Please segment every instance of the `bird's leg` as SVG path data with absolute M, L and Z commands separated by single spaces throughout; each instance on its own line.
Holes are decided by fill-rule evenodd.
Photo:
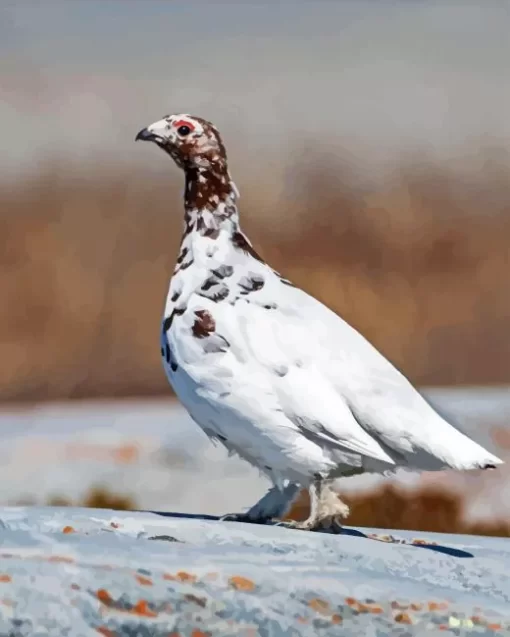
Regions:
M 289 482 L 282 488 L 275 485 L 254 505 L 245 513 L 233 514 L 229 514 L 222 516 L 221 520 L 236 521 L 256 523 L 265 523 L 271 520 L 283 518 L 291 507 L 292 503 L 300 492 L 300 487 L 297 483 Z
M 285 526 L 296 529 L 316 531 L 327 531 L 334 532 L 340 530 L 342 526 L 342 520 L 348 516 L 349 512 L 349 507 L 341 501 L 336 493 L 326 481 L 319 477 L 317 477 L 309 488 L 310 500 L 310 515 L 305 521 L 299 522 L 284 523 Z
M 273 486 L 255 505 L 251 507 L 247 514 L 252 519 L 278 519 L 282 518 L 286 515 L 295 499 L 299 493 L 301 488 L 297 483 L 290 482 L 283 487 L 283 489 Z

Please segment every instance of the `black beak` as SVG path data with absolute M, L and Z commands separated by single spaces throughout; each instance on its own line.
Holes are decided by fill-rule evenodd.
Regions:
M 140 141 L 138 140 L 147 141 L 154 141 L 156 138 L 156 136 L 150 132 L 147 128 L 143 128 L 145 129 L 140 130 L 136 136 L 134 141 Z

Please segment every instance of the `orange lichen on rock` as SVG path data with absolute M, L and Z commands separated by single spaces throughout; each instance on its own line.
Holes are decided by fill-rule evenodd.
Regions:
M 11 576 L 7 574 L 0 574 L 0 582 L 5 583 L 11 582 L 12 580 Z
M 413 623 L 411 617 L 406 613 L 397 613 L 399 614 L 395 615 L 394 620 L 398 623 L 407 624 L 411 624 Z
M 333 614 L 331 617 L 331 622 L 334 624 L 339 624 L 343 622 L 343 619 L 341 615 L 337 614 Z
M 148 606 L 148 602 L 146 600 L 140 599 L 131 611 L 131 613 L 142 616 L 149 617 L 156 617 L 157 613 L 151 610 Z
M 308 602 L 308 606 L 318 613 L 323 614 L 329 614 L 330 606 L 328 602 L 319 598 L 313 598 Z
M 176 575 L 177 579 L 181 581 L 182 582 L 188 582 L 192 583 L 196 581 L 197 580 L 197 576 L 186 572 L 184 571 L 178 571 Z
M 365 603 L 358 600 L 352 597 L 345 598 L 345 603 L 349 606 L 354 610 L 360 613 L 371 613 L 378 614 L 383 612 L 382 606 L 372 603 Z
M 438 611 L 445 610 L 449 607 L 447 602 L 428 602 L 428 610 L 431 611 Z
M 234 589 L 246 592 L 252 592 L 256 587 L 255 583 L 250 579 L 239 576 L 234 576 L 229 579 L 229 583 Z
M 63 533 L 66 534 L 74 533 L 76 532 L 74 528 L 74 527 L 67 525 L 62 530 Z
M 106 589 L 99 589 L 96 594 L 97 597 L 103 604 L 110 605 L 114 602 L 111 596 Z
M 191 633 L 191 637 L 211 637 L 211 633 L 209 632 L 205 632 L 199 629 L 193 629 Z
M 135 575 L 136 579 L 140 585 L 147 586 L 151 586 L 153 585 L 153 581 L 149 578 L 138 574 Z
M 358 612 L 363 613 L 367 613 L 371 612 L 370 604 L 367 604 L 359 602 L 357 608 Z
M 117 637 L 117 633 L 111 630 L 104 626 L 100 626 L 96 628 L 96 631 L 104 637 Z

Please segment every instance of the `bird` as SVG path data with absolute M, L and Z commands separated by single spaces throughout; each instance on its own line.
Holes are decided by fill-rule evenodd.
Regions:
M 184 171 L 184 227 L 177 260 L 169 286 L 161 324 L 160 345 L 163 364 L 170 385 L 190 416 L 214 444 L 220 444 L 258 469 L 272 483 L 266 494 L 245 512 L 225 514 L 221 519 L 266 523 L 271 521 L 304 531 L 340 529 L 350 510 L 337 494 L 337 479 L 364 473 L 391 475 L 399 468 L 418 471 L 494 469 L 504 462 L 444 419 L 400 371 L 363 336 L 330 308 L 280 274 L 261 257 L 239 225 L 239 192 L 231 176 L 225 145 L 217 128 L 205 118 L 182 113 L 167 115 L 138 132 L 135 139 L 155 143 Z M 302 489 L 310 493 L 310 514 L 306 520 L 282 522 Z

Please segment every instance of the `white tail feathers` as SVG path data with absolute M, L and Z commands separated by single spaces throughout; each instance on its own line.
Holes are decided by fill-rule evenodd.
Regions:
M 452 441 L 451 458 L 448 464 L 454 468 L 460 470 L 493 469 L 504 463 L 504 461 L 488 451 L 480 445 L 455 429 L 456 435 Z

